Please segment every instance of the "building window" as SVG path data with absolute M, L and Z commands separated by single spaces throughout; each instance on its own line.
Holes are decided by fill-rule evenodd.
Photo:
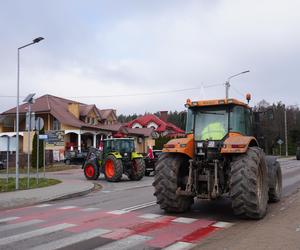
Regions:
M 60 130 L 61 126 L 60 122 L 55 118 L 54 118 L 52 126 L 52 130 Z

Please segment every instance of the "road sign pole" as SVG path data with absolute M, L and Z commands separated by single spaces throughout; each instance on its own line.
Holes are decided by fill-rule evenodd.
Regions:
M 8 170 L 9 168 L 9 150 L 10 144 L 9 146 L 10 139 L 8 135 L 7 137 L 7 157 L 6 162 L 7 160 L 6 165 L 6 177 L 7 189 L 8 191 L 9 172 Z
M 43 171 L 44 171 L 43 176 L 45 179 L 45 165 L 46 167 L 45 160 L 45 140 L 43 140 Z
M 28 127 L 28 144 L 27 161 L 27 189 L 29 189 L 30 175 L 30 145 L 31 139 L 30 141 L 31 135 L 31 106 L 29 102 L 28 107 L 29 105 L 28 110 L 28 125 L 27 123 Z
M 37 162 L 36 177 L 36 182 L 38 186 L 39 183 L 39 130 L 37 130 Z
M 281 157 L 281 144 L 279 144 L 280 154 Z

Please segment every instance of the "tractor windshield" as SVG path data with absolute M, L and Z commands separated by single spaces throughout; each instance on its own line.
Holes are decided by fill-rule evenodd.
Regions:
M 134 140 L 130 140 L 114 139 L 110 139 L 112 140 L 107 140 L 104 145 L 105 147 L 104 151 L 107 152 L 114 151 L 122 153 L 130 153 L 134 151 Z
M 228 130 L 228 113 L 226 108 L 224 107 L 206 107 L 194 111 L 195 121 L 194 130 L 195 136 L 195 140 L 220 140 L 227 134 Z

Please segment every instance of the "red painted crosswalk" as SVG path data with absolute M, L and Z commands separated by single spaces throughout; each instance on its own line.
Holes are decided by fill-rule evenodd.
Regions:
M 26 239 L 26 235 L 35 236 L 39 236 L 46 232 L 57 229 L 67 232 L 68 236 L 73 242 L 80 243 L 78 239 L 84 239 L 84 234 L 91 238 L 96 236 L 99 229 L 101 232 L 101 238 L 108 239 L 111 241 L 120 241 L 127 238 L 132 241 L 136 238 L 145 246 L 155 248 L 167 248 L 174 244 L 185 246 L 192 246 L 203 239 L 216 231 L 230 226 L 230 223 L 213 221 L 203 218 L 198 219 L 183 217 L 172 215 L 150 214 L 146 214 L 136 211 L 132 212 L 116 213 L 109 211 L 103 211 L 99 208 L 90 209 L 86 207 L 78 207 L 72 206 L 64 207 L 60 207 L 54 204 L 46 204 L 38 206 L 30 207 L 16 210 L 9 210 L 0 216 L 0 241 L 11 243 L 18 240 L 18 234 L 10 238 L 1 238 L 1 226 L 9 228 L 23 228 L 30 225 L 32 233 L 26 232 L 21 236 Z M 68 243 L 59 238 L 57 244 L 61 242 Z M 78 235 L 77 240 L 72 238 L 72 235 Z M 51 245 L 50 243 L 45 243 L 47 247 Z M 58 225 L 68 225 L 66 227 Z M 7 225 L 14 225 L 8 227 Z

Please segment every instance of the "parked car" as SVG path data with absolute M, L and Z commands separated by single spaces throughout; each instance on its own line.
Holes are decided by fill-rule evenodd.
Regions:
M 162 153 L 162 150 L 153 150 L 153 154 L 154 158 L 152 159 L 148 156 L 150 155 L 145 156 L 144 159 L 146 167 L 145 175 L 148 176 L 150 176 L 150 174 L 152 171 L 155 175 L 155 165 L 159 157 Z
M 87 155 L 87 152 L 80 152 L 76 150 L 72 150 L 74 151 L 66 151 L 65 155 L 65 159 L 64 161 L 66 165 L 70 165 L 71 163 L 76 164 L 82 164 L 84 162 Z
M 5 169 L 5 165 L 3 161 L 0 160 L 0 170 L 3 169 Z

